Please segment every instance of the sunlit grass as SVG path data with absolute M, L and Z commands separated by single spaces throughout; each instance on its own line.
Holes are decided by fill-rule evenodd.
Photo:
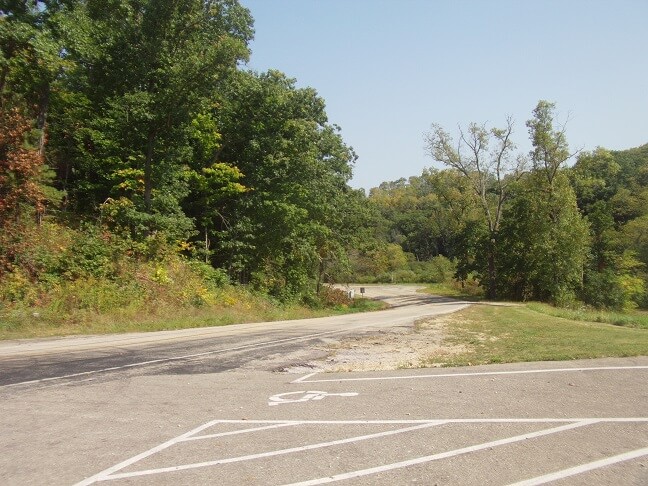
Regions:
M 541 313 L 528 306 L 500 306 L 485 304 L 476 304 L 446 318 L 447 345 L 464 346 L 464 352 L 450 356 L 446 354 L 431 355 L 422 362 L 423 366 L 440 365 L 450 366 L 531 361 L 549 361 L 594 358 L 648 355 L 648 330 L 600 323 L 572 320 Z
M 316 309 L 296 304 L 282 305 L 263 296 L 249 292 L 242 288 L 232 287 L 221 291 L 218 300 L 214 304 L 200 307 L 187 307 L 175 306 L 171 303 L 158 301 L 148 306 L 140 305 L 99 312 L 91 309 L 78 309 L 63 313 L 51 308 L 22 308 L 3 311 L 0 307 L 0 339 L 10 339 L 44 337 L 86 334 L 103 334 L 133 332 L 142 332 L 220 326 L 244 323 L 302 319 L 383 309 L 386 304 L 366 299 L 357 299 L 352 304 Z
M 453 281 L 450 282 L 426 284 L 424 292 L 429 294 L 468 300 L 475 301 L 482 300 L 484 296 L 483 290 L 474 283 L 466 283 L 462 286 L 459 282 Z
M 648 329 L 648 313 L 644 311 L 637 311 L 617 312 L 588 309 L 584 308 L 580 309 L 558 308 L 547 304 L 537 303 L 530 303 L 526 305 L 531 309 L 538 312 L 552 316 L 573 320 L 606 323 L 619 326 L 634 327 L 644 329 Z

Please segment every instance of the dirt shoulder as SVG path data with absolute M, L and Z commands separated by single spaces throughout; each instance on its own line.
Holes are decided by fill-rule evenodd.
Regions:
M 288 355 L 278 355 L 264 360 L 263 368 L 275 371 L 293 373 L 327 372 L 375 371 L 419 367 L 432 356 L 449 358 L 466 351 L 466 347 L 449 345 L 445 340 L 447 336 L 446 329 L 447 323 L 456 317 L 450 314 L 418 320 L 414 326 L 402 326 L 383 330 L 367 332 L 357 335 L 340 339 L 328 339 L 320 345 Z M 255 367 L 261 363 L 249 363 L 250 367 Z M 442 361 L 433 366 L 444 366 Z

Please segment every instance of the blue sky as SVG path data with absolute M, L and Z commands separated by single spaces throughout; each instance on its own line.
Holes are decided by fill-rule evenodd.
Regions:
M 530 150 L 525 123 L 540 98 L 557 104 L 557 122 L 567 122 L 566 134 L 572 150 L 597 148 L 624 149 L 648 143 L 648 0 L 290 0 L 240 0 L 254 16 L 256 33 L 249 68 L 259 71 L 275 68 L 296 79 L 298 87 L 312 86 L 326 102 L 329 121 L 340 126 L 346 144 L 353 146 L 358 155 L 351 186 L 368 189 L 386 181 L 420 174 L 425 167 L 439 167 L 425 154 L 423 136 L 432 123 L 438 123 L 454 134 L 458 124 L 465 125 L 472 121 L 502 127 L 508 114 L 516 121 L 515 139 L 521 152 Z

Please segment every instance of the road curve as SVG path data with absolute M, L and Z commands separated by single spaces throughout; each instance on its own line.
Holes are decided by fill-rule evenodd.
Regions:
M 327 337 L 357 332 L 383 329 L 395 326 L 410 326 L 419 318 L 457 311 L 467 306 L 466 302 L 419 293 L 419 287 L 408 285 L 364 285 L 364 298 L 380 299 L 388 303 L 390 308 L 383 311 L 299 320 L 253 323 L 227 326 L 156 332 L 82 336 L 46 339 L 11 340 L 0 343 L 0 387 L 40 384 L 57 380 L 84 379 L 91 375 L 122 371 L 131 371 L 154 367 L 185 367 L 192 362 L 194 372 L 198 360 L 204 372 L 215 372 L 234 369 L 251 359 L 258 359 L 265 354 L 291 351 Z M 356 286 L 356 296 L 360 295 L 360 287 Z

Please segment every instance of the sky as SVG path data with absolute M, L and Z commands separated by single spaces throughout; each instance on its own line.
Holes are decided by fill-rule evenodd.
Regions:
M 604 147 L 615 151 L 648 144 L 648 0 L 239 0 L 254 16 L 255 34 L 248 68 L 261 72 L 275 68 L 296 79 L 298 87 L 313 87 L 325 101 L 329 122 L 340 126 L 345 143 L 353 147 L 358 156 L 350 186 L 369 189 L 383 182 L 420 175 L 424 168 L 442 168 L 425 153 L 424 135 L 435 122 L 456 136 L 457 127 L 474 122 L 492 127 L 503 127 L 508 115 L 516 121 L 514 139 L 521 153 L 530 151 L 526 123 L 539 99 L 556 103 L 555 121 L 560 125 L 566 123 L 566 135 L 572 151 Z

